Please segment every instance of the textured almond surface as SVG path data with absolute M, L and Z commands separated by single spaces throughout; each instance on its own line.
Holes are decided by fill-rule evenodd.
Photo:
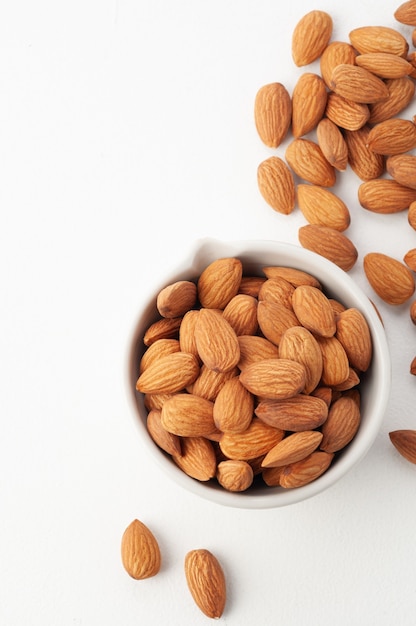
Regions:
M 281 83 L 275 82 L 263 86 L 258 90 L 255 100 L 255 123 L 257 131 L 261 139 L 266 146 L 274 148 L 279 146 L 286 136 L 291 122 L 292 106 L 291 98 L 286 88 Z
M 365 273 L 370 284 L 379 297 L 386 302 L 393 305 L 403 304 L 412 296 L 415 290 L 415 281 L 413 275 L 409 269 L 400 261 L 382 253 L 368 253 L 363 260 Z
M 175 352 L 155 361 L 148 366 L 140 375 L 137 381 L 136 386 L 137 391 L 150 394 L 171 393 L 182 390 L 188 385 L 195 381 L 199 372 L 199 364 L 197 359 L 194 355 L 182 352 Z
M 336 175 L 334 167 L 327 161 L 318 144 L 309 139 L 304 138 L 295 139 L 287 146 L 285 154 L 286 160 L 292 170 L 301 178 L 308 182 L 325 187 L 330 187 L 334 185 L 336 181 Z
M 328 117 L 321 119 L 317 126 L 317 138 L 318 144 L 324 156 L 331 165 L 340 171 L 345 171 L 348 161 L 348 148 L 340 128 Z
M 303 486 L 315 480 L 327 470 L 333 459 L 333 454 L 322 451 L 317 451 L 300 461 L 285 466 L 282 470 L 279 483 L 283 488 L 291 488 Z
M 277 156 L 272 156 L 260 163 L 257 172 L 257 179 L 260 192 L 267 203 L 276 211 L 287 215 L 293 211 L 295 204 L 295 185 L 293 175 L 284 160 Z
M 321 350 L 313 334 L 307 329 L 302 326 L 296 326 L 286 330 L 282 336 L 279 346 L 279 354 L 281 358 L 297 361 L 303 365 L 305 369 L 306 377 L 304 393 L 309 394 L 316 388 L 321 378 L 323 363 Z
M 236 258 L 222 258 L 214 261 L 207 266 L 200 274 L 197 285 L 198 291 L 198 297 L 202 306 L 208 308 L 216 308 L 221 309 L 225 307 L 231 299 L 237 294 L 241 280 L 242 274 L 242 264 L 240 260 Z
M 303 247 L 323 256 L 337 265 L 343 270 L 348 271 L 354 266 L 358 257 L 358 251 L 350 239 L 342 233 L 332 228 L 313 224 L 309 224 L 301 227 L 298 232 L 299 241 Z
M 292 133 L 294 137 L 300 137 L 312 131 L 321 119 L 325 110 L 327 99 L 327 93 L 326 86 L 321 76 L 311 72 L 305 72 L 299 78 L 293 90 L 292 97 Z
M 328 408 L 326 404 L 322 399 L 310 395 L 300 394 L 289 399 L 260 402 L 257 406 L 255 412 L 256 416 L 264 422 L 269 425 L 283 430 L 296 432 L 315 429 L 322 425 L 326 419 L 328 414 Z
M 329 42 L 333 29 L 332 19 L 328 13 L 318 10 L 313 10 L 303 16 L 295 26 L 292 36 L 292 56 L 295 63 L 298 67 L 310 64 L 320 56 Z
M 221 565 L 213 553 L 205 549 L 197 549 L 191 551 L 186 554 L 184 566 L 186 579 L 189 590 L 196 604 L 205 615 L 210 618 L 220 618 L 224 610 L 227 596 L 225 575 Z
M 416 464 L 416 430 L 408 429 L 399 430 L 391 431 L 389 435 L 391 441 L 397 450 L 405 459 L 414 464 Z
M 394 54 L 401 56 L 406 56 L 408 49 L 408 44 L 404 36 L 398 30 L 385 26 L 363 26 L 353 29 L 349 34 L 350 42 L 357 51 L 361 54 L 377 52 L 384 52 Z
M 313 430 L 306 430 L 301 432 L 293 433 L 286 437 L 269 451 L 262 463 L 262 467 L 281 467 L 302 460 L 316 450 L 320 443 L 323 436 L 321 432 Z
M 161 564 L 161 556 L 159 546 L 155 537 L 148 527 L 141 521 L 134 519 L 125 530 L 122 537 L 121 546 L 121 555 L 124 568 L 131 577 L 137 580 L 145 579 L 154 576 L 159 572 Z
M 348 64 L 341 64 L 334 69 L 331 77 L 330 88 L 337 94 L 347 99 L 360 103 L 370 103 L 385 100 L 389 94 L 388 90 L 382 79 L 365 69 L 361 67 Z
M 302 326 L 309 330 L 315 335 L 329 337 L 335 335 L 336 325 L 334 311 L 326 295 L 318 288 L 305 285 L 296 288 L 292 297 L 293 308 L 296 315 Z
M 233 328 L 223 316 L 221 312 L 211 309 L 200 309 L 195 329 L 195 339 L 199 355 L 204 364 L 210 369 L 220 372 L 227 372 L 237 365 L 240 357 L 239 346 L 237 336 Z
M 241 383 L 254 395 L 272 399 L 283 399 L 291 397 L 303 391 L 306 380 L 306 374 L 304 366 L 300 363 L 286 359 L 268 359 L 256 362 L 246 367 L 240 376 Z
M 341 231 L 345 231 L 349 226 L 351 221 L 349 209 L 343 201 L 336 195 L 328 189 L 315 185 L 299 184 L 297 187 L 297 193 L 298 205 L 304 216 L 309 223 L 325 226 Z

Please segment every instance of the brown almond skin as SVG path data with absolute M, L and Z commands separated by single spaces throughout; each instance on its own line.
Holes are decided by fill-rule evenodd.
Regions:
M 203 363 L 209 368 L 219 372 L 227 372 L 234 368 L 238 363 L 240 356 L 238 340 L 235 331 L 219 310 L 205 308 L 201 308 L 199 313 L 195 328 L 195 340 L 199 355 Z
M 348 379 L 350 370 L 348 358 L 344 348 L 340 342 L 336 337 L 316 337 L 317 341 L 321 349 L 323 359 L 322 384 L 330 387 L 334 387 L 343 383 Z
M 408 211 L 408 222 L 411 227 L 415 230 L 416 230 L 416 201 L 415 201 L 410 204 Z
M 143 342 L 146 346 L 149 346 L 159 339 L 166 338 L 178 338 L 179 330 L 180 324 L 181 326 L 182 317 L 177 318 L 163 318 L 155 322 L 148 327 L 144 333 Z
M 295 488 L 303 486 L 315 480 L 327 470 L 333 459 L 334 455 L 323 451 L 316 451 L 309 456 L 302 460 L 283 467 L 280 476 L 280 486 L 284 488 Z
M 240 359 L 237 365 L 242 372 L 246 367 L 252 363 L 266 359 L 279 358 L 279 349 L 280 348 L 264 337 L 251 335 L 243 335 L 238 337 L 240 349 Z
M 326 403 L 320 398 L 304 394 L 300 394 L 294 397 L 282 400 L 266 401 L 260 401 L 255 410 L 255 415 L 265 423 L 276 428 L 286 431 L 297 432 L 307 430 L 312 430 L 322 425 L 328 417 L 328 408 Z
M 416 248 L 412 248 L 406 252 L 403 258 L 404 263 L 414 272 L 416 271 Z
M 296 287 L 300 285 L 306 284 L 321 288 L 320 284 L 316 277 L 302 270 L 299 270 L 295 268 L 276 266 L 268 266 L 263 268 L 263 271 L 267 278 L 271 279 L 278 278 L 283 278 Z
M 251 422 L 254 412 L 254 398 L 250 392 L 242 385 L 238 377 L 234 377 L 225 383 L 215 399 L 213 410 L 213 417 L 216 428 L 224 432 L 242 432 L 247 429 Z
M 416 156 L 409 154 L 398 154 L 387 158 L 386 165 L 387 173 L 400 184 L 409 188 L 416 190 Z
M 192 437 L 207 436 L 216 429 L 213 414 L 214 404 L 210 401 L 196 395 L 187 393 L 179 393 L 174 395 L 164 403 L 161 412 L 161 421 L 162 425 L 168 432 L 184 437 Z
M 302 326 L 298 326 L 287 329 L 282 336 L 279 346 L 279 353 L 280 357 L 296 361 L 300 363 L 305 367 L 306 375 L 306 379 L 304 391 L 305 395 L 311 393 L 318 385 L 322 375 L 322 371 L 323 363 L 321 350 L 315 338 L 310 331 Z
M 380 52 L 375 53 L 369 53 L 358 55 L 355 60 L 356 64 L 361 67 L 363 67 L 379 77 L 386 79 L 399 78 L 409 75 L 412 70 L 412 65 L 404 58 L 390 53 Z
M 159 572 L 161 565 L 161 556 L 159 546 L 155 537 L 148 527 L 141 521 L 134 519 L 125 530 L 122 537 L 121 546 L 121 555 L 124 568 L 131 577 L 137 580 L 142 580 L 154 576 Z
M 173 460 L 180 469 L 189 476 L 197 480 L 204 482 L 209 480 L 214 477 L 216 473 L 217 461 L 215 451 L 212 442 L 204 437 L 183 437 L 181 440 L 181 455 L 172 455 Z
M 174 454 L 179 455 L 181 452 L 180 440 L 178 436 L 169 432 L 163 427 L 161 419 L 161 410 L 154 410 L 149 410 L 146 423 L 148 431 L 154 442 L 162 449 L 170 455 Z
M 181 280 L 163 288 L 157 296 L 156 305 L 159 312 L 162 317 L 171 318 L 176 318 L 182 316 L 196 305 L 197 291 L 196 284 L 191 281 Z
M 321 430 L 323 435 L 322 441 L 320 445 L 320 449 L 330 453 L 338 452 L 351 442 L 358 430 L 361 419 L 360 410 L 356 402 L 351 398 L 342 396 L 332 404 L 329 410 L 327 419 L 323 425 Z
M 373 152 L 368 146 L 368 136 L 371 129 L 367 124 L 356 130 L 345 130 L 344 135 L 348 151 L 348 161 L 351 168 L 358 177 L 363 181 L 367 181 L 381 177 L 385 169 L 385 160 L 384 156 Z
M 407 76 L 402 78 L 392 79 L 387 79 L 385 83 L 388 89 L 389 95 L 387 99 L 376 103 L 369 104 L 370 115 L 368 121 L 373 125 L 397 116 L 403 109 L 405 109 L 412 100 L 415 92 L 415 82 Z
M 278 303 L 292 310 L 291 298 L 295 288 L 291 283 L 283 278 L 277 277 L 273 279 L 268 279 L 263 283 L 258 295 L 258 300 L 264 300 Z
M 294 137 L 298 138 L 312 131 L 321 119 L 325 110 L 327 99 L 327 89 L 322 77 L 317 74 L 310 72 L 304 72 L 298 79 L 292 93 L 292 133 Z
M 209 400 L 214 401 L 225 382 L 238 374 L 237 366 L 226 372 L 217 372 L 207 367 L 206 365 L 202 364 L 199 375 L 192 385 L 187 386 L 187 391 L 194 394 Z
M 292 170 L 301 178 L 308 182 L 325 187 L 332 187 L 336 181 L 336 175 L 335 168 L 327 161 L 318 144 L 308 139 L 300 138 L 292 141 L 286 148 L 285 157 L 287 162 Z
M 271 399 L 286 399 L 296 395 L 304 390 L 306 379 L 306 374 L 305 367 L 300 363 L 286 359 L 278 358 L 280 359 L 267 359 L 253 363 L 245 368 L 240 375 L 240 382 L 254 395 Z
M 329 43 L 323 52 L 320 58 L 320 72 L 323 79 L 327 86 L 329 87 L 332 74 L 335 67 L 341 64 L 349 64 L 354 65 L 357 52 L 350 43 L 339 41 L 334 41 Z
M 178 339 L 169 338 L 165 339 L 163 338 L 154 342 L 144 353 L 140 361 L 139 369 L 139 373 L 141 373 L 153 362 L 170 354 L 181 351 L 180 345 Z
M 335 92 L 330 92 L 327 99 L 327 104 L 325 112 L 326 117 L 339 127 L 345 130 L 357 130 L 366 124 L 370 116 L 370 110 L 368 104 L 359 102 L 355 102 Z
M 346 230 L 349 226 L 351 221 L 349 209 L 343 201 L 339 197 L 329 190 L 320 186 L 304 184 L 298 184 L 297 189 L 297 195 L 298 205 L 304 216 L 309 223 L 330 227 L 341 232 Z
M 210 263 L 200 274 L 197 284 L 199 300 L 203 308 L 224 309 L 233 296 L 238 293 L 243 271 L 242 264 L 238 258 L 220 258 Z
M 309 64 L 318 59 L 328 44 L 332 33 L 333 24 L 332 19 L 329 14 L 323 11 L 313 10 L 304 15 L 298 22 L 293 30 L 292 39 L 292 58 L 297 67 L 301 67 Z
M 284 160 L 277 156 L 272 156 L 261 162 L 258 167 L 257 172 L 257 179 L 260 192 L 265 201 L 277 212 L 287 215 L 291 213 L 295 206 L 295 185 L 293 175 Z
M 412 121 L 399 118 L 395 118 L 381 122 L 373 127 L 370 131 L 368 137 L 368 145 L 371 150 L 379 154 L 390 155 L 394 155 L 404 153 L 413 149 L 416 145 L 416 126 Z
M 281 467 L 301 460 L 308 456 L 317 449 L 323 437 L 321 432 L 313 430 L 304 430 L 306 431 L 297 432 L 290 434 L 270 450 L 263 460 L 262 467 L 266 468 L 277 467 Z
M 339 171 L 345 171 L 348 163 L 348 148 L 340 128 L 331 120 L 327 117 L 323 117 L 317 125 L 317 138 L 318 144 L 323 154 L 330 164 Z
M 398 6 L 394 13 L 394 16 L 396 20 L 404 24 L 409 25 L 416 26 L 416 4 L 415 0 L 407 0 Z
M 294 312 L 301 324 L 315 335 L 327 337 L 334 336 L 336 329 L 336 324 L 334 311 L 326 295 L 319 289 L 309 286 L 300 286 L 296 288 L 292 297 L 292 303 Z
M 223 311 L 223 316 L 228 322 L 234 330 L 237 336 L 242 335 L 255 335 L 258 329 L 257 312 L 257 299 L 252 296 L 242 294 L 238 294 L 232 298 Z
M 228 491 L 235 492 L 241 492 L 246 490 L 253 484 L 254 473 L 250 464 L 246 461 L 229 459 L 221 462 L 218 464 L 216 477 L 220 485 Z
M 392 443 L 396 449 L 405 459 L 414 464 L 416 464 L 416 430 L 410 429 L 401 429 L 389 432 L 389 437 Z
M 389 304 L 394 305 L 400 305 L 407 301 L 413 294 L 415 290 L 415 281 L 412 272 L 402 263 L 396 259 L 382 253 L 368 253 L 363 260 L 364 271 L 371 286 L 380 298 Z
M 136 383 L 136 390 L 145 394 L 159 394 L 174 393 L 183 389 L 195 381 L 199 373 L 199 363 L 196 357 L 191 354 L 180 352 L 175 352 L 157 360 L 149 365 L 140 375 Z
M 389 95 L 388 89 L 382 79 L 376 76 L 364 68 L 354 65 L 346 64 L 341 64 L 334 69 L 332 75 L 329 88 L 339 95 L 354 102 L 369 104 L 370 103 L 385 100 Z
M 271 342 L 278 346 L 282 335 L 288 328 L 299 325 L 299 321 L 292 309 L 287 308 L 285 305 L 275 302 L 267 300 L 261 300 L 258 304 L 257 311 L 259 327 L 263 335 Z
M 278 147 L 285 138 L 288 132 L 291 123 L 292 105 L 291 98 L 285 86 L 279 82 L 274 82 L 261 87 L 256 94 L 254 111 L 255 125 L 260 138 L 266 146 L 273 148 Z
M 395 29 L 384 26 L 364 26 L 353 29 L 349 34 L 350 44 L 361 54 L 377 52 L 385 52 L 402 56 L 406 56 L 409 46 L 404 36 Z
M 251 422 L 249 427 L 243 433 L 225 433 L 221 438 L 219 442 L 220 449 L 224 455 L 230 459 L 248 461 L 264 455 L 283 438 L 284 434 L 283 430 L 275 428 L 265 423 L 261 420 L 255 417 Z
M 357 260 L 358 256 L 358 252 L 351 240 L 342 233 L 334 229 L 323 226 L 313 224 L 309 224 L 300 228 L 298 232 L 299 242 L 303 247 L 323 256 L 337 265 L 345 271 L 349 271 L 353 267 Z
M 381 178 L 362 182 L 358 189 L 358 199 L 362 207 L 373 212 L 383 214 L 391 214 L 400 212 L 406 210 L 412 202 L 416 200 L 416 190 L 402 185 L 395 180 Z
M 196 604 L 203 613 L 209 618 L 218 619 L 222 616 L 225 608 L 227 595 L 226 590 L 226 582 L 224 572 L 217 558 L 209 551 L 205 549 L 196 549 L 187 553 L 185 559 L 185 576 L 189 590 Z
M 373 350 L 370 330 L 367 322 L 363 314 L 357 308 L 349 308 L 337 315 L 336 324 L 336 337 L 342 344 L 347 354 L 351 366 L 362 372 L 367 371 L 371 363 Z

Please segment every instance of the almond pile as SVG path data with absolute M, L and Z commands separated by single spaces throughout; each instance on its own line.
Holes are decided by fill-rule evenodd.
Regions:
M 275 153 L 260 164 L 257 173 L 259 190 L 267 203 L 277 212 L 288 215 L 298 206 L 308 224 L 299 228 L 298 237 L 301 245 L 327 258 L 347 272 L 354 266 L 358 257 L 358 250 L 346 233 L 351 221 L 349 208 L 332 188 L 348 166 L 359 179 L 357 198 L 362 208 L 373 213 L 392 214 L 407 211 L 409 225 L 416 231 L 416 116 L 408 119 L 405 112 L 415 97 L 416 63 L 416 43 L 416 0 L 407 0 L 394 11 L 394 19 L 402 25 L 400 30 L 385 26 L 362 26 L 350 31 L 348 41 L 332 41 L 333 21 L 326 11 L 312 10 L 299 20 L 292 34 L 292 58 L 297 67 L 302 68 L 314 62 L 319 62 L 319 72 L 305 71 L 298 79 L 291 94 L 283 84 L 275 82 L 262 86 L 256 95 L 254 108 L 256 129 L 262 142 L 274 150 L 286 141 L 285 154 Z M 371 289 L 388 305 L 401 305 L 408 302 L 415 293 L 416 247 L 403 253 L 401 260 L 379 252 L 370 252 L 363 257 L 363 269 Z M 411 438 L 408 431 L 400 431 L 400 438 L 390 437 L 397 449 L 402 452 L 404 435 Z M 416 323 L 416 300 L 410 303 L 410 319 Z M 410 373 L 416 376 L 416 356 L 410 364 Z M 401 31 L 410 26 L 408 39 Z M 416 447 L 413 454 L 416 461 Z
M 329 297 L 315 277 L 298 269 L 274 266 L 264 267 L 262 276 L 245 275 L 241 259 L 232 257 L 216 259 L 204 269 L 196 281 L 180 280 L 160 290 L 156 302 L 159 318 L 146 329 L 143 340 L 146 348 L 140 362 L 136 388 L 143 396 L 148 413 L 147 428 L 152 439 L 187 474 L 198 481 L 213 481 L 228 491 L 243 492 L 256 484 L 294 488 L 310 483 L 326 471 L 338 453 L 352 441 L 360 425 L 360 379 L 372 362 L 372 343 L 369 328 L 361 312 Z

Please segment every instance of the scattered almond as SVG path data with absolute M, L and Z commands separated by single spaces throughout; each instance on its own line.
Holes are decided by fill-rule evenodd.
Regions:
M 299 78 L 293 90 L 292 97 L 292 133 L 295 138 L 299 138 L 313 130 L 321 119 L 325 110 L 327 99 L 327 89 L 322 77 L 317 74 L 309 72 L 304 72 Z
M 416 430 L 408 429 L 402 429 L 389 432 L 389 436 L 392 443 L 397 450 L 405 459 L 414 464 L 416 464 Z
M 284 160 L 277 156 L 272 156 L 265 160 L 258 166 L 257 177 L 259 190 L 266 202 L 276 211 L 287 215 L 293 211 L 295 204 L 295 185 L 293 175 Z
M 189 551 L 186 555 L 184 565 L 186 579 L 189 590 L 196 604 L 199 608 L 207 617 L 217 619 L 221 617 L 225 608 L 227 595 L 225 574 L 220 563 L 213 553 L 205 549 L 197 549 Z
M 410 270 L 402 263 L 396 259 L 381 253 L 368 253 L 363 260 L 365 274 L 371 286 L 380 298 L 386 302 L 393 305 L 400 305 L 407 301 L 413 294 L 415 290 L 415 280 Z
M 295 63 L 298 67 L 307 65 L 318 59 L 325 49 L 329 42 L 332 32 L 333 25 L 332 19 L 328 13 L 318 10 L 313 10 L 303 16 L 295 26 L 292 37 L 292 56 Z
M 354 265 L 358 257 L 358 252 L 354 245 L 348 237 L 335 229 L 324 226 L 313 224 L 309 224 L 301 227 L 298 232 L 299 241 L 303 247 L 312 251 L 326 258 L 334 263 L 344 270 L 349 271 Z
M 287 134 L 291 122 L 292 108 L 292 104 L 290 96 L 286 88 L 280 83 L 276 82 L 262 86 L 257 93 L 255 100 L 255 123 L 258 134 L 265 145 L 274 148 L 278 147 L 285 138 Z
M 406 210 L 414 200 L 416 202 L 416 189 L 412 189 L 401 184 L 395 180 L 384 178 L 379 178 L 366 181 L 361 184 L 358 189 L 358 199 L 362 207 L 373 212 L 383 214 L 391 214 L 400 212 Z
M 327 161 L 318 144 L 309 139 L 304 138 L 295 139 L 287 146 L 285 154 L 286 160 L 293 172 L 301 178 L 308 182 L 325 187 L 332 187 L 336 181 L 336 175 L 334 167 Z
M 159 546 L 155 537 L 148 527 L 141 521 L 134 519 L 125 530 L 122 537 L 121 546 L 121 556 L 123 565 L 128 574 L 133 578 L 137 580 L 145 579 L 154 576 L 159 572 L 161 565 L 161 556 Z

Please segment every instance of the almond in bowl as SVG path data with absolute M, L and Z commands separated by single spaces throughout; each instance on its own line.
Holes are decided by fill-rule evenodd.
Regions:
M 390 391 L 390 358 L 383 325 L 372 303 L 345 271 L 322 256 L 298 246 L 271 241 L 229 242 L 202 241 L 190 259 L 168 276 L 145 303 L 129 346 L 127 385 L 142 444 L 170 478 L 197 495 L 220 504 L 242 508 L 270 508 L 283 506 L 309 498 L 334 484 L 368 452 L 380 428 Z

